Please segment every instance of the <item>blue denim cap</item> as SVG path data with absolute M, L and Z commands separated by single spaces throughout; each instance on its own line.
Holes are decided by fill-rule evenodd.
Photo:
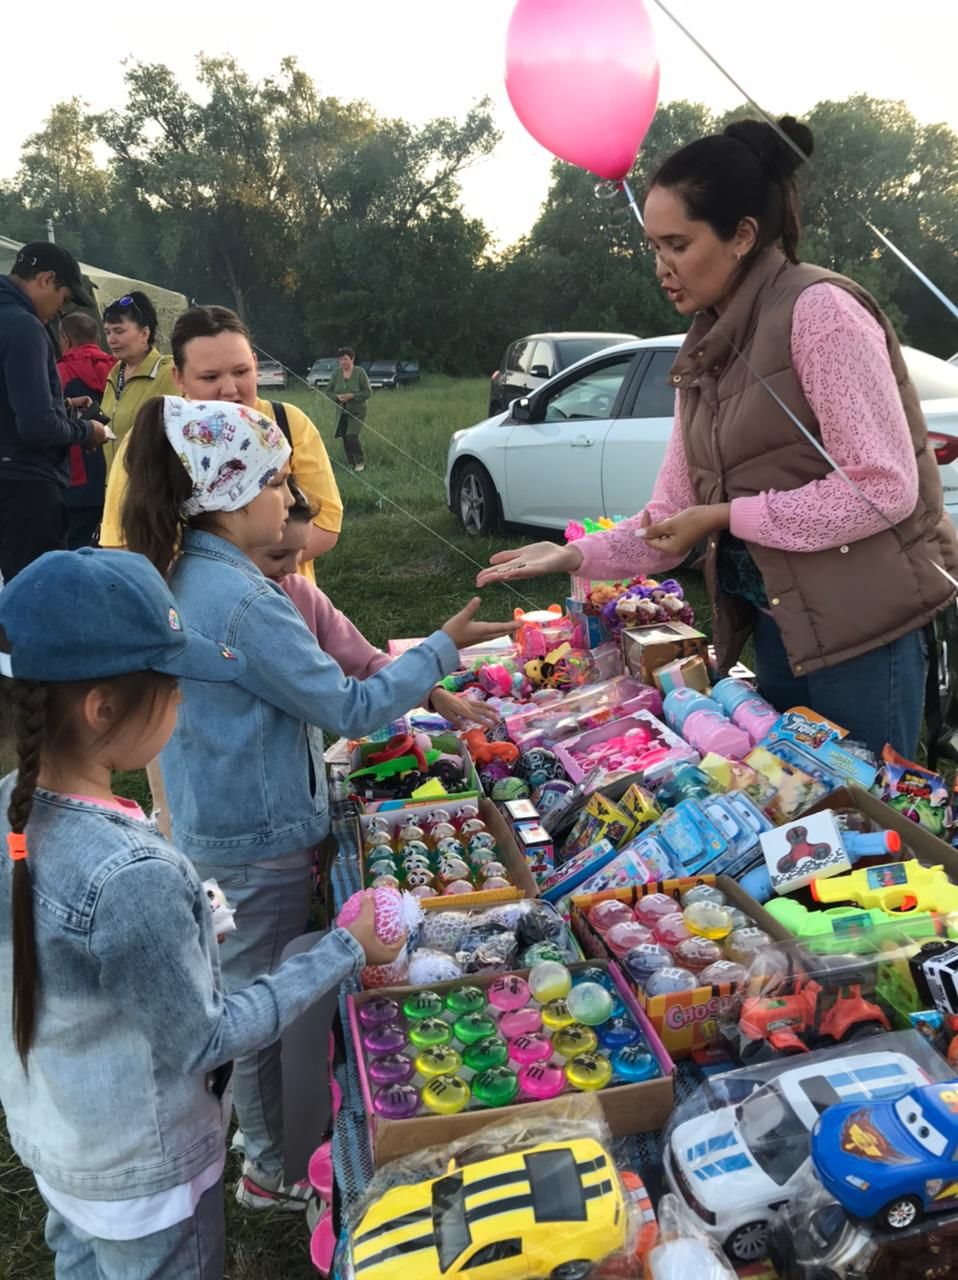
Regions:
M 74 551 L 49 551 L 25 568 L 0 593 L 0 619 L 11 653 L 0 653 L 0 675 L 41 682 L 82 681 L 150 670 L 188 679 L 219 682 L 235 682 L 245 670 L 245 661 L 238 652 L 190 631 L 179 615 L 174 598 L 162 577 L 146 557 L 127 551 L 84 548 Z

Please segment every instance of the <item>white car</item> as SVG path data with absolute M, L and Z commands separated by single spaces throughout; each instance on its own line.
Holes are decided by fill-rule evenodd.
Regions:
M 257 369 L 257 387 L 263 387 L 286 388 L 288 381 L 288 376 L 285 369 L 278 360 L 265 359 L 258 362 Z
M 664 1164 L 669 1187 L 692 1209 L 703 1226 L 736 1262 L 755 1262 L 765 1256 L 769 1227 L 778 1208 L 788 1203 L 810 1158 L 810 1133 L 819 1115 L 834 1103 L 900 1096 L 914 1085 L 928 1083 L 928 1077 L 914 1061 L 899 1053 L 885 1051 L 814 1061 L 784 1071 L 737 1105 L 706 1112 L 678 1125 L 669 1135 Z
M 622 343 L 582 360 L 554 377 L 531 395 L 511 402 L 509 410 L 453 434 L 449 444 L 446 475 L 446 501 L 468 535 L 485 536 L 502 521 L 563 530 L 570 520 L 636 514 L 650 499 L 673 423 L 674 391 L 666 379 L 684 335 L 672 335 Z M 920 397 L 941 468 L 946 506 L 953 521 L 958 522 L 958 368 L 924 352 L 905 347 L 904 354 Z

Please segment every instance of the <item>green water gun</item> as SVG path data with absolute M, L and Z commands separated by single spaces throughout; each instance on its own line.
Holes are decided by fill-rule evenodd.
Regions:
M 939 936 L 938 918 L 928 912 L 893 913 L 877 908 L 842 906 L 812 911 L 794 899 L 783 897 L 765 903 L 765 910 L 812 951 L 827 954 L 850 953 L 873 953 L 880 943 L 889 940 L 893 933 L 918 942 Z

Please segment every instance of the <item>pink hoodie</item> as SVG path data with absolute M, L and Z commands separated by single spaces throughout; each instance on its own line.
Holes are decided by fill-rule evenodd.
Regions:
M 804 290 L 794 308 L 791 337 L 791 359 L 803 391 L 820 424 L 823 446 L 888 520 L 895 524 L 913 511 L 918 497 L 917 466 L 908 428 L 881 327 L 848 292 L 824 282 Z M 849 488 L 842 477 L 833 471 L 827 477 L 787 491 L 770 491 L 731 501 L 731 533 L 747 542 L 785 551 L 814 552 L 867 537 L 886 527 L 880 517 Z M 661 572 L 675 567 L 678 562 L 651 549 L 635 533 L 641 519 L 638 514 L 606 532 L 587 536 L 577 544 L 584 557 L 577 576 L 593 580 L 607 580 Z M 654 523 L 696 505 L 685 456 L 677 399 L 674 429 L 647 509 Z

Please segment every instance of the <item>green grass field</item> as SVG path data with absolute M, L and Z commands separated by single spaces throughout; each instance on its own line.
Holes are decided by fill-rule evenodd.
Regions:
M 429 377 L 419 387 L 375 394 L 362 438 L 368 464 L 363 475 L 354 475 L 344 467 L 341 442 L 333 440 L 334 414 L 330 404 L 304 386 L 284 393 L 283 398 L 301 405 L 319 426 L 333 460 L 345 507 L 344 531 L 334 552 L 317 564 L 317 581 L 372 642 L 382 645 L 391 637 L 423 636 L 438 627 L 474 594 L 474 576 L 494 551 L 534 538 L 527 530 L 485 539 L 467 538 L 445 506 L 443 482 L 447 445 L 451 432 L 480 420 L 486 413 L 487 381 Z M 227 1195 L 228 1280 L 306 1280 L 316 1274 L 308 1260 L 306 1230 L 299 1216 L 241 1214 Z M 0 1120 L 0 1280 L 39 1280 L 52 1272 L 42 1233 L 44 1209 L 31 1176 L 12 1153 Z M 484 590 L 483 619 L 510 619 L 514 609 L 564 600 L 569 579 L 558 578 L 518 584 L 519 594 L 501 586 Z M 117 790 L 147 804 L 148 794 L 142 774 L 118 778 Z M 702 622 L 706 617 L 700 583 L 683 574 Z M 234 1157 L 226 1169 L 232 1179 L 239 1170 Z

